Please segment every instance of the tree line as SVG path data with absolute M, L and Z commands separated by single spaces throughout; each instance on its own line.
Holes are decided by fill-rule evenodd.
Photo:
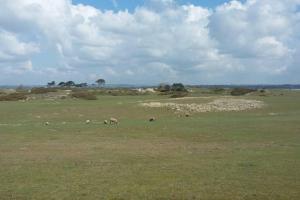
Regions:
M 83 82 L 85 83 L 76 83 L 73 81 L 59 82 L 58 84 L 54 81 L 52 81 L 47 83 L 47 87 L 78 87 L 82 88 L 90 86 L 88 85 L 90 84 Z M 99 87 L 103 87 L 104 86 L 106 82 L 105 80 L 101 78 L 101 79 L 96 80 L 95 82 Z M 94 85 L 93 83 L 92 85 Z

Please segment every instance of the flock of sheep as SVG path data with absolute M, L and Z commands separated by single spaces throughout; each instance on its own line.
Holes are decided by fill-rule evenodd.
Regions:
M 108 120 L 104 120 L 103 124 L 104 123 L 106 125 L 110 124 L 111 125 L 118 125 L 119 123 L 118 119 L 112 117 Z M 156 118 L 155 117 L 152 117 L 148 120 L 151 122 L 157 121 L 156 120 Z M 84 123 L 89 124 L 91 123 L 91 120 L 85 120 L 87 121 Z M 51 124 L 49 122 L 45 122 L 46 127 L 47 126 Z

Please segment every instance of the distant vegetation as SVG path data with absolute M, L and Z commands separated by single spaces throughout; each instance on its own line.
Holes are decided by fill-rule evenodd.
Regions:
M 188 95 L 188 91 L 182 83 L 175 83 L 171 85 L 162 83 L 162 84 L 159 85 L 157 89 L 160 93 L 162 95 L 170 95 L 171 98 L 177 98 L 184 97 Z
M 32 94 L 43 94 L 51 92 L 57 92 L 57 89 L 55 88 L 48 88 L 39 87 L 35 88 L 32 88 L 31 91 Z
M 54 81 L 48 82 L 47 85 L 48 88 L 58 87 L 65 88 L 84 88 L 89 86 L 88 83 L 75 83 L 74 81 L 70 80 L 65 82 L 64 81 L 60 82 L 56 85 L 56 82 Z M 103 79 L 99 79 L 95 81 L 98 85 L 99 87 L 104 86 L 106 81 Z M 93 85 L 95 85 L 94 83 Z
M 48 83 L 47 86 L 50 87 L 54 87 L 56 84 L 56 82 L 54 81 L 52 81 Z
M 213 88 L 212 91 L 213 89 L 213 93 L 218 94 L 223 94 L 226 90 L 223 88 Z
M 65 82 L 60 82 L 58 85 L 58 87 L 76 87 L 81 88 L 86 87 L 89 85 L 86 83 L 81 83 L 77 84 L 73 81 L 69 81 Z
M 181 83 L 175 83 L 172 85 L 162 83 L 162 84 L 159 85 L 157 89 L 160 92 L 168 92 L 172 91 L 177 92 L 187 92 L 187 90 L 183 84 Z
M 96 80 L 96 82 L 97 83 L 99 87 L 104 86 L 106 82 L 104 79 L 100 79 Z
M 123 89 L 107 90 L 106 93 L 111 95 L 114 96 L 135 96 L 143 94 L 141 93 L 140 92 L 136 90 L 128 89 L 123 88 Z
M 193 89 L 188 90 L 185 85 L 181 83 L 177 83 L 169 84 L 163 83 L 159 84 L 157 88 L 104 88 L 105 80 L 103 79 L 99 79 L 95 81 L 99 87 L 95 84 L 90 85 L 90 86 L 86 83 L 82 83 L 78 84 L 73 81 L 59 82 L 57 85 L 55 81 L 48 82 L 46 87 L 35 87 L 31 89 L 20 86 L 11 94 L 0 91 L 0 101 L 14 101 L 27 99 L 28 100 L 39 98 L 40 99 L 54 98 L 54 99 L 58 98 L 61 99 L 70 97 L 75 98 L 90 100 L 96 100 L 98 95 L 123 96 L 134 96 L 152 94 L 165 95 L 171 98 L 179 98 L 188 96 L 193 90 L 193 95 L 195 95 L 195 92 L 199 94 L 220 95 L 225 95 L 240 96 L 255 92 L 260 96 L 267 96 L 268 93 L 263 89 L 253 89 L 240 87 L 231 89 L 229 88 L 216 87 L 214 88 L 201 88 L 188 86 Z
M 174 83 L 171 88 L 171 91 L 178 92 L 187 92 L 187 90 L 183 84 L 181 83 Z
M 171 86 L 168 84 L 162 83 L 158 86 L 157 90 L 160 92 L 167 92 L 171 91 Z
M 246 88 L 235 88 L 231 91 L 231 95 L 234 96 L 240 96 L 245 95 L 249 93 L 257 91 L 257 90 Z
M 87 100 L 97 100 L 97 95 L 96 97 L 95 93 L 86 91 L 76 91 L 72 93 L 71 96 L 75 98 Z
M 7 95 L 0 96 L 0 101 L 14 101 L 23 100 L 27 99 L 26 93 L 20 93 L 16 92 L 16 93 L 7 94 Z

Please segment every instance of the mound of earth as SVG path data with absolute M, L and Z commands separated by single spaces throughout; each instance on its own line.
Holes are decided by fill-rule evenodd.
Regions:
M 262 108 L 265 104 L 261 101 L 253 100 L 239 99 L 225 98 L 221 98 L 223 99 L 218 99 L 208 103 L 198 104 L 192 103 L 194 104 L 189 104 L 169 103 L 153 102 L 145 103 L 141 103 L 141 105 L 146 107 L 157 108 L 164 107 L 175 111 L 176 112 L 212 112 L 233 111 L 239 111 L 255 109 Z

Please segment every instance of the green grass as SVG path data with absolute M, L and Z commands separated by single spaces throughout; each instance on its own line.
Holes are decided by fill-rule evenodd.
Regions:
M 300 92 L 284 91 L 274 91 L 275 95 L 284 92 L 284 96 L 274 95 L 263 97 L 251 95 L 239 98 L 246 98 L 262 100 L 268 105 L 264 108 L 259 110 L 236 112 L 208 113 L 193 114 L 191 118 L 181 118 L 166 109 L 153 109 L 137 106 L 139 101 L 156 101 L 169 97 L 151 95 L 137 96 L 98 96 L 98 100 L 92 101 L 66 99 L 55 101 L 40 100 L 25 102 L 0 102 L 0 199 L 167 199 L 240 200 L 254 199 L 269 200 L 300 200 Z M 117 126 L 105 126 L 102 121 L 116 116 L 121 123 Z M 207 99 L 170 100 L 171 101 L 190 103 L 207 102 Z M 153 123 L 147 121 L 153 115 L 158 120 Z M 90 125 L 85 124 L 86 119 L 93 121 Z M 43 125 L 46 121 L 50 122 L 49 126 Z

